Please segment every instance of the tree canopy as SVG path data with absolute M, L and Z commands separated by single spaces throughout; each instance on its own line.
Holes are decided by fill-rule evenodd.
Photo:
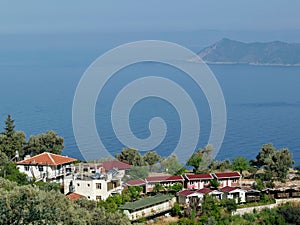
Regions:
M 6 119 L 5 124 L 4 130 L 0 135 L 0 151 L 6 154 L 9 159 L 13 159 L 15 157 L 19 154 L 22 155 L 24 149 L 26 144 L 26 140 L 25 133 L 21 131 L 15 131 L 15 128 L 14 121 L 9 114 Z
M 259 167 L 263 167 L 265 174 L 265 180 L 269 180 L 271 178 L 277 180 L 285 180 L 288 173 L 289 168 L 293 167 L 294 162 L 292 159 L 292 155 L 288 149 L 286 148 L 281 149 L 277 150 L 271 143 L 267 144 L 264 144 L 261 149 L 258 155 L 257 155 L 255 164 Z
M 234 170 L 239 171 L 242 176 L 243 171 L 248 170 L 250 167 L 249 161 L 246 158 L 242 157 L 236 157 L 238 158 L 234 158 L 232 164 L 232 170 Z
M 123 149 L 122 149 L 121 153 L 115 155 L 116 159 L 117 159 L 122 162 L 127 162 L 134 166 L 142 166 L 144 164 L 143 159 L 143 158 L 137 150 L 129 148 L 125 148 Z

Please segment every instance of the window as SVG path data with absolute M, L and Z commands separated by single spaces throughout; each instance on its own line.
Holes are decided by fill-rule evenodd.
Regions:
M 96 200 L 101 200 L 101 196 L 96 196 Z
M 87 186 L 90 187 L 90 184 L 88 182 Z
M 80 186 L 79 182 L 78 184 L 77 182 L 77 186 Z
M 208 184 L 210 182 L 208 180 L 204 180 L 204 184 Z
M 25 171 L 29 171 L 29 166 L 27 165 L 24 166 Z
M 96 183 L 96 189 L 101 189 L 101 183 Z
M 236 183 L 237 181 L 237 179 L 233 179 L 233 183 Z
M 38 166 L 38 169 L 41 173 L 44 169 L 43 166 Z

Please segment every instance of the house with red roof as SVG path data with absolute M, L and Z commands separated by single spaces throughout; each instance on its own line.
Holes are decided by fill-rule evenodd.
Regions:
M 205 187 L 209 187 L 210 183 L 210 179 L 211 180 L 215 178 L 210 174 L 185 174 L 184 176 L 186 180 L 185 184 L 185 188 L 190 189 L 201 189 Z
M 202 201 L 204 194 L 200 193 L 196 191 L 190 190 L 184 190 L 177 192 L 177 201 L 179 204 L 183 204 L 185 205 L 189 203 L 191 201 L 196 200 L 200 199 L 198 200 Z
M 32 157 L 28 156 L 24 160 L 17 162 L 17 166 L 20 171 L 24 173 L 29 177 L 35 178 L 37 180 L 49 181 L 62 182 L 63 178 L 66 174 L 70 174 L 72 172 L 71 165 L 73 162 L 77 161 L 77 159 L 51 153 L 45 152 L 38 155 Z
M 184 185 L 184 180 L 183 176 L 179 175 L 163 175 L 159 176 L 152 176 L 145 178 L 146 186 L 146 192 L 153 192 L 153 190 L 156 184 L 160 184 L 164 187 L 167 188 L 165 187 L 171 186 L 177 183 Z
M 207 188 L 203 188 L 195 191 L 198 193 L 200 193 L 204 195 L 207 194 L 213 196 L 217 199 L 221 200 L 223 195 L 223 192 L 217 191 L 219 190 L 214 190 Z
M 247 191 L 237 187 L 233 187 L 227 186 L 220 189 L 219 190 L 224 193 L 223 196 L 224 199 L 234 199 L 236 203 L 242 203 L 246 202 L 246 193 Z
M 146 193 L 146 181 L 140 178 L 141 179 L 129 180 L 125 182 L 124 183 L 124 189 L 128 188 L 130 186 L 139 186 L 143 188 L 143 193 Z
M 71 193 L 71 192 L 67 194 L 67 197 L 71 200 L 69 201 L 73 202 L 79 199 L 86 198 L 86 197 L 77 193 Z
M 214 173 L 213 176 L 218 180 L 220 184 L 220 188 L 228 186 L 233 187 L 238 187 L 240 182 L 241 176 L 242 175 L 238 172 L 224 172 L 222 173 Z

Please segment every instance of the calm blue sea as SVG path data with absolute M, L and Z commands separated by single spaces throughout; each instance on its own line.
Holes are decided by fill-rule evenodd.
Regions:
M 255 158 L 262 144 L 271 142 L 278 148 L 288 147 L 293 154 L 296 166 L 300 164 L 300 67 L 284 67 L 237 65 L 209 65 L 217 78 L 223 91 L 226 103 L 228 120 L 225 138 L 217 159 L 231 159 L 237 156 L 243 156 L 249 159 Z M 72 103 L 76 87 L 82 75 L 87 67 L 93 60 L 108 48 L 104 47 L 100 50 L 86 51 L 82 50 L 78 52 L 70 50 L 57 53 L 56 49 L 26 50 L 26 54 L 8 50 L 0 53 L 0 119 L 2 128 L 7 114 L 11 114 L 15 120 L 17 129 L 25 131 L 28 137 L 33 134 L 54 130 L 65 139 L 64 155 L 81 158 L 81 156 L 75 141 L 72 128 Z M 181 72 L 167 66 L 153 63 L 144 63 L 129 67 L 117 73 L 110 81 L 99 96 L 95 116 L 99 133 L 103 142 L 109 151 L 114 154 L 121 150 L 123 146 L 114 135 L 110 120 L 110 108 L 114 98 L 120 89 L 130 81 L 143 76 L 152 75 L 158 75 L 172 79 L 186 89 L 195 102 L 200 116 L 201 132 L 198 147 L 202 147 L 207 143 L 210 129 L 210 113 L 208 105 L 204 96 L 198 88 Z M 148 122 L 153 116 L 160 116 L 165 119 L 168 129 L 166 139 L 155 149 L 162 155 L 169 155 L 176 145 L 180 134 L 180 127 L 179 116 L 174 107 L 163 100 L 156 98 L 146 98 L 133 108 L 130 119 L 131 128 L 138 138 L 145 138 L 149 135 Z

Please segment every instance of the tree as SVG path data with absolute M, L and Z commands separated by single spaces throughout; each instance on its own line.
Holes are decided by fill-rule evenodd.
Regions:
M 146 153 L 143 157 L 144 162 L 146 162 L 150 167 L 151 170 L 152 168 L 152 166 L 157 163 L 160 159 L 161 157 L 154 151 L 150 151 Z
M 214 179 L 210 180 L 210 186 L 216 189 L 220 186 L 220 184 L 218 180 L 217 179 Z
M 232 168 L 234 170 L 239 171 L 241 175 L 244 170 L 248 170 L 250 167 L 249 161 L 245 158 L 243 157 L 238 157 L 233 159 Z
M 264 180 L 270 180 L 270 178 L 272 178 L 278 180 L 284 180 L 286 177 L 288 173 L 289 168 L 293 167 L 294 161 L 292 160 L 292 156 L 291 154 L 287 148 L 285 148 L 278 150 L 271 144 L 267 144 L 263 145 L 259 153 L 256 158 L 256 165 L 260 167 L 263 167 L 265 174 Z
M 157 193 L 163 191 L 164 191 L 164 186 L 162 184 L 158 183 L 156 183 L 153 189 L 153 192 Z
M 207 172 L 208 168 L 208 167 L 212 162 L 212 155 L 213 149 L 211 145 L 206 145 L 203 151 L 203 149 L 198 149 L 198 151 L 193 154 L 190 158 L 187 163 L 188 166 L 190 166 L 194 167 L 194 172 L 199 173 L 203 173 Z
M 56 132 L 52 131 L 48 131 L 44 134 L 39 134 L 35 136 L 30 136 L 29 140 L 25 149 L 25 153 L 33 156 L 44 152 L 48 152 L 56 154 L 61 154 L 64 147 L 64 139 L 56 134 Z
M 140 179 L 138 178 L 144 179 L 148 176 L 149 172 L 149 168 L 146 166 L 131 166 L 129 171 L 128 172 L 129 177 L 130 175 L 130 179 Z
M 173 174 L 177 174 L 177 172 L 183 168 L 183 165 L 179 163 L 177 156 L 174 154 L 173 154 L 168 157 L 164 159 L 161 159 L 160 162 L 161 166 L 170 174 L 175 175 Z
M 225 207 L 227 212 L 228 212 L 231 216 L 232 212 L 236 211 L 237 207 L 237 205 L 234 199 L 225 199 L 221 201 L 221 206 Z
M 43 225 L 50 224 L 74 224 L 83 225 L 87 224 L 94 225 L 99 224 L 116 225 L 130 225 L 130 222 L 126 216 L 118 212 L 110 213 L 103 208 L 97 206 L 96 202 L 83 199 L 78 200 L 72 203 L 66 196 L 56 191 L 44 191 L 29 185 L 19 186 L 0 177 L 0 225 L 39 224 Z
M 143 163 L 143 159 L 139 152 L 137 150 L 129 148 L 125 148 L 123 149 L 122 149 L 121 153 L 115 155 L 116 159 L 117 159 L 122 162 L 127 162 L 131 165 L 136 166 L 141 166 L 145 163 Z
M 183 189 L 183 185 L 181 183 L 177 182 L 171 186 L 168 186 L 168 191 L 171 191 L 176 193 L 182 190 Z
M 0 138 L 0 151 L 6 154 L 9 159 L 13 159 L 15 157 L 19 154 L 21 155 L 23 154 L 23 150 L 26 144 L 26 140 L 25 133 L 21 131 L 15 131 L 14 128 L 15 130 L 14 119 L 13 121 L 10 115 L 8 115 L 6 120 L 5 123 L 4 131 L 1 133 Z
M 138 200 L 141 196 L 141 191 L 142 193 L 143 188 L 139 186 L 129 186 L 128 189 L 125 190 L 125 195 L 129 197 L 130 201 L 134 201 Z

